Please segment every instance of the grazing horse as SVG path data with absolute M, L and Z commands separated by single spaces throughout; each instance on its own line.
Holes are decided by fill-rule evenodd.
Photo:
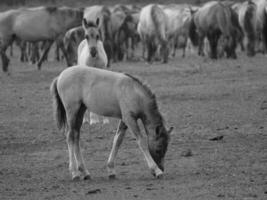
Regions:
M 158 49 L 157 47 L 159 47 L 160 53 L 161 56 L 162 54 L 162 60 L 163 64 L 168 62 L 168 44 L 166 32 L 167 30 L 167 17 L 163 10 L 158 5 L 154 4 L 150 4 L 144 7 L 143 7 L 140 13 L 140 17 L 137 29 L 144 47 L 146 47 L 147 51 L 147 62 L 151 62 L 153 57 L 154 57 Z M 143 53 L 144 55 L 144 50 Z
M 249 56 L 254 56 L 255 54 L 255 46 L 257 34 L 256 33 L 256 10 L 257 8 L 255 3 L 250 0 L 248 0 L 239 5 L 237 8 L 238 17 L 239 23 L 241 27 L 245 37 L 246 49 L 248 57 Z
M 101 39 L 103 42 L 105 51 L 107 54 L 108 59 L 108 63 L 107 66 L 110 67 L 110 61 L 113 55 L 113 40 L 112 36 L 111 17 L 111 13 L 107 6 L 97 5 L 94 6 L 86 7 L 84 11 L 84 15 L 83 18 L 85 18 L 88 22 L 91 21 L 95 22 L 98 20 L 99 20 L 99 24 L 98 25 L 100 32 Z
M 173 55 L 174 58 L 176 49 L 179 47 L 183 49 L 183 53 L 182 57 L 185 57 L 185 51 L 187 44 L 189 29 L 190 24 L 192 15 L 191 14 L 191 9 L 188 5 L 184 4 L 178 5 L 180 4 L 171 4 L 173 5 L 168 5 L 163 7 L 163 10 L 167 16 L 168 21 L 167 26 L 167 32 L 168 40 L 174 42 L 172 42 L 173 50 L 172 57 Z
M 79 44 L 78 49 L 78 64 L 83 65 L 99 68 L 106 68 L 108 63 L 107 55 L 106 55 L 100 35 L 98 27 L 99 21 L 98 19 L 95 23 L 91 22 L 87 22 L 86 19 L 83 19 L 82 24 L 83 30 L 84 28 L 84 33 L 85 39 Z M 87 112 L 85 116 L 84 122 L 90 122 L 90 124 L 98 123 L 100 121 L 98 116 L 91 112 L 89 117 Z M 104 118 L 104 123 L 108 123 L 109 121 L 108 119 Z
M 219 2 L 212 1 L 205 4 L 201 7 L 193 15 L 191 22 L 193 25 L 191 24 L 190 32 L 191 39 L 194 44 L 195 39 L 193 38 L 198 38 L 199 51 L 199 55 L 203 55 L 203 46 L 204 38 L 207 37 L 210 47 L 211 52 L 210 53 L 210 57 L 213 59 L 217 59 L 217 46 L 219 38 L 221 37 L 224 45 L 223 49 L 226 51 L 227 57 L 236 58 L 236 52 L 235 54 L 236 45 L 236 41 L 238 33 L 237 26 L 238 26 L 238 20 L 234 18 L 234 11 L 228 6 L 226 6 Z M 237 24 L 234 24 L 235 21 Z
M 256 24 L 257 34 L 260 41 L 262 41 L 263 45 L 263 52 L 266 53 L 267 51 L 267 1 L 265 0 L 253 0 L 253 1 L 256 5 L 257 9 L 256 10 Z
M 38 63 L 38 69 L 40 69 L 41 65 L 49 50 L 54 40 L 60 37 L 63 37 L 66 31 L 71 28 L 79 25 L 81 22 L 83 14 L 83 10 L 65 7 L 37 7 L 33 8 L 23 8 L 15 10 L 5 11 L 7 12 L 0 13 L 0 51 L 3 63 L 3 70 L 7 72 L 9 60 L 5 52 L 7 47 L 9 46 L 16 37 L 22 40 L 27 41 L 34 42 L 38 41 L 47 40 L 46 46 L 42 55 Z M 60 47 L 66 57 L 66 53 L 64 48 L 63 43 L 59 43 Z
M 90 178 L 90 174 L 86 168 L 81 153 L 79 142 L 80 134 L 80 130 L 82 123 L 84 114 L 87 109 L 95 113 L 106 116 L 120 119 L 117 131 L 113 141 L 113 145 L 109 157 L 107 165 L 110 178 L 115 178 L 115 165 L 114 161 L 128 127 L 134 135 L 141 150 L 153 175 L 159 178 L 163 175 L 164 167 L 164 159 L 168 144 L 172 127 L 168 130 L 165 128 L 165 124 L 163 118 L 158 109 L 156 98 L 149 88 L 136 78 L 126 74 L 85 66 L 78 65 L 64 70 L 52 83 L 50 89 L 53 97 L 55 118 L 59 129 L 65 130 L 67 137 L 67 141 L 69 153 L 69 168 L 73 179 L 78 179 L 81 177 L 85 179 Z M 140 119 L 144 125 L 146 134 L 141 134 L 137 120 Z

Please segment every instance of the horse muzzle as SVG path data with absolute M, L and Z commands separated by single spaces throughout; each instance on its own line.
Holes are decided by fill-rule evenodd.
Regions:
M 96 47 L 93 47 L 90 49 L 90 53 L 93 58 L 95 58 L 97 54 L 97 50 Z

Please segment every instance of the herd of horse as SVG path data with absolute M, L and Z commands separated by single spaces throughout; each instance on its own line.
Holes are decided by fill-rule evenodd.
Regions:
M 97 5 L 81 8 L 57 7 L 46 7 L 22 8 L 5 11 L 0 13 L 0 49 L 3 71 L 8 71 L 9 59 L 6 53 L 7 48 L 12 46 L 13 41 L 21 48 L 21 60 L 25 61 L 29 60 L 33 63 L 37 62 L 38 69 L 40 69 L 43 62 L 47 59 L 47 55 L 52 44 L 56 42 L 56 47 L 57 59 L 60 59 L 59 53 L 62 52 L 68 66 L 72 66 L 78 62 L 77 57 L 77 48 L 85 36 L 81 21 L 84 19 L 95 24 L 99 34 L 99 38 L 103 43 L 107 58 L 107 67 L 109 67 L 111 62 L 116 62 L 125 59 L 132 59 L 135 55 L 136 47 L 140 41 L 143 47 L 142 54 L 143 58 L 148 62 L 155 60 L 162 60 L 163 63 L 167 63 L 170 56 L 175 56 L 177 47 L 183 49 L 183 58 L 188 50 L 198 49 L 198 54 L 202 56 L 206 55 L 214 59 L 225 56 L 229 58 L 236 58 L 236 48 L 240 45 L 241 49 L 246 51 L 248 56 L 253 56 L 258 52 L 266 52 L 267 47 L 267 4 L 266 0 L 247 0 L 243 2 L 227 1 L 211 1 L 200 6 L 185 4 L 170 4 L 166 5 L 150 4 L 145 6 L 133 5 L 117 5 L 113 6 Z M 42 52 L 41 56 L 39 53 L 40 49 Z
M 111 63 L 133 56 L 136 45 L 140 41 L 143 47 L 142 56 L 149 63 L 159 59 L 164 63 L 168 62 L 170 49 L 173 57 L 177 48 L 183 48 L 183 58 L 188 48 L 198 48 L 198 54 L 202 56 L 207 54 L 211 59 L 216 59 L 222 56 L 229 58 L 237 58 L 236 49 L 239 44 L 242 50 L 246 50 L 248 56 L 254 56 L 258 51 L 267 52 L 267 0 L 248 0 L 241 3 L 226 1 L 222 2 L 210 1 L 201 6 L 197 6 L 185 4 L 174 4 L 166 5 L 150 4 L 143 7 L 128 5 L 117 5 L 112 7 L 97 5 L 84 8 L 52 7 L 22 8 L 0 13 L 0 50 L 4 71 L 8 70 L 9 59 L 6 54 L 6 49 L 15 41 L 19 44 L 22 50 L 26 50 L 25 44 L 33 58 L 38 56 L 37 65 L 39 69 L 46 58 L 50 47 L 55 41 L 65 58 L 68 66 L 73 66 L 66 69 L 52 82 L 50 89 L 53 98 L 54 112 L 57 125 L 66 133 L 69 155 L 69 168 L 73 179 L 87 179 L 91 177 L 85 166 L 80 147 L 80 129 L 86 117 L 99 122 L 99 115 L 106 117 L 112 117 L 120 119 L 108 161 L 108 171 L 110 179 L 115 177 L 115 165 L 114 161 L 127 129 L 129 128 L 135 137 L 138 144 L 153 175 L 159 178 L 163 176 L 165 155 L 173 128 L 167 129 L 163 118 L 158 108 L 156 98 L 150 88 L 137 78 L 131 75 L 107 70 Z M 146 134 L 141 134 L 138 119 L 143 123 Z M 42 47 L 42 56 L 38 55 L 38 45 Z

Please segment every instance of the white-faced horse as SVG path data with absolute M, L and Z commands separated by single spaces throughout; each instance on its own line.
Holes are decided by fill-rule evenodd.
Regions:
M 95 113 L 105 116 L 121 119 L 119 123 L 107 164 L 110 179 L 115 177 L 115 165 L 114 161 L 125 134 L 127 127 L 133 133 L 142 152 L 153 175 L 160 178 L 163 174 L 164 166 L 164 159 L 170 137 L 170 133 L 173 128 L 166 130 L 163 118 L 158 109 L 156 98 L 149 88 L 136 78 L 126 74 L 85 66 L 74 66 L 64 70 L 51 84 L 51 92 L 53 96 L 55 118 L 57 122 L 59 129 L 63 129 L 66 131 L 69 154 L 69 168 L 73 179 L 86 178 L 90 178 L 90 174 L 86 168 L 82 157 L 79 142 L 80 134 L 80 130 L 86 109 Z M 138 118 L 142 121 L 146 134 L 141 134 L 138 124 Z
M 107 53 L 108 61 L 108 68 L 110 65 L 110 61 L 113 55 L 113 40 L 112 36 L 111 17 L 111 13 L 108 7 L 107 6 L 99 5 L 93 5 L 95 6 L 86 7 L 84 10 L 84 14 L 83 18 L 85 18 L 89 23 L 89 21 L 96 22 L 98 19 L 99 21 L 98 25 L 100 32 L 102 42 L 103 41 L 105 52 Z
M 83 65 L 85 65 L 98 68 L 106 68 L 108 63 L 108 59 L 104 49 L 103 43 L 102 43 L 98 27 L 99 20 L 96 21 L 96 23 L 92 22 L 87 22 L 87 20 L 83 18 L 82 25 L 82 26 L 84 30 L 84 35 L 85 39 L 82 41 L 78 47 L 78 64 Z M 100 121 L 98 116 L 93 113 L 90 113 L 90 117 L 89 118 L 88 113 L 86 113 L 85 122 L 90 122 L 91 125 Z M 104 123 L 108 123 L 109 121 L 110 120 L 104 118 Z
M 168 44 L 166 32 L 167 30 L 167 17 L 163 10 L 157 5 L 155 4 L 150 4 L 144 7 L 143 7 L 140 13 L 140 17 L 137 29 L 144 47 L 147 51 L 147 62 L 151 62 L 157 51 L 159 49 L 159 53 L 162 57 L 162 62 L 167 64 L 168 60 Z M 143 50 L 143 57 L 144 55 L 144 48 Z
M 11 10 L 4 12 L 0 13 L 0 51 L 2 59 L 3 67 L 3 71 L 7 71 L 8 69 L 9 60 L 5 52 L 7 48 L 17 36 L 21 40 L 33 42 L 40 41 L 48 41 L 43 53 L 37 65 L 39 69 L 49 50 L 52 44 L 55 40 L 60 41 L 58 38 L 63 37 L 66 31 L 71 28 L 80 25 L 82 20 L 83 10 L 66 7 L 37 7 L 33 8 L 23 8 L 15 10 Z M 62 42 L 59 44 L 66 57 L 66 53 Z

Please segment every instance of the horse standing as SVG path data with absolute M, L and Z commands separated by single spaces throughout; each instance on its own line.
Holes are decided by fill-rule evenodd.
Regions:
M 85 37 L 84 30 L 82 26 L 77 26 L 79 27 L 75 27 L 67 31 L 63 39 L 64 45 L 67 52 L 70 63 L 73 65 L 77 64 L 77 51 L 79 44 L 83 41 Z
M 15 10 L 12 10 L 0 13 L 0 51 L 2 59 L 3 67 L 3 71 L 7 71 L 8 69 L 9 60 L 5 52 L 7 48 L 12 42 L 16 37 L 24 41 L 34 42 L 39 41 L 47 40 L 46 46 L 42 55 L 37 65 L 39 70 L 41 69 L 41 65 L 47 54 L 53 42 L 57 39 L 64 36 L 65 32 L 69 29 L 76 26 L 80 25 L 83 15 L 83 11 L 79 9 L 70 8 L 66 7 L 36 7 L 34 8 L 23 8 Z M 68 66 L 69 65 L 65 49 L 64 48 L 63 41 L 59 45 L 66 58 Z M 61 42 L 63 40 L 56 40 Z
M 256 30 L 256 19 L 257 21 L 256 14 L 256 10 L 257 8 L 255 3 L 250 0 L 243 2 L 237 9 L 238 16 L 239 22 L 245 37 L 246 49 L 248 57 L 249 56 L 254 56 L 255 54 L 255 45 L 257 37 Z
M 108 62 L 107 66 L 110 67 L 110 62 L 113 56 L 113 40 L 112 36 L 111 17 L 111 13 L 107 6 L 97 5 L 94 6 L 86 7 L 84 11 L 84 13 L 83 18 L 87 20 L 88 22 L 90 21 L 97 22 L 95 21 L 99 20 L 98 26 L 100 31 L 101 40 L 103 41 L 104 48 L 106 53 L 107 53 Z
M 259 41 L 262 41 L 263 45 L 263 52 L 267 53 L 267 1 L 265 0 L 253 0 L 253 1 L 256 5 L 256 25 L 257 33 Z
M 158 5 L 154 4 L 150 4 L 144 7 L 143 7 L 140 13 L 140 17 L 137 29 L 141 39 L 144 48 L 146 47 L 147 51 L 147 62 L 151 62 L 157 51 L 159 45 L 159 54 L 162 55 L 162 62 L 167 64 L 168 60 L 168 44 L 166 32 L 167 30 L 167 17 L 164 12 Z M 143 55 L 144 53 L 144 49 L 143 50 Z
M 90 174 L 86 168 L 81 154 L 79 142 L 80 134 L 80 130 L 86 109 L 98 114 L 110 117 L 121 119 L 119 123 L 107 164 L 110 179 L 115 177 L 115 165 L 114 161 L 128 127 L 134 135 L 141 150 L 153 175 L 160 178 L 163 174 L 164 166 L 164 159 L 172 129 L 166 130 L 163 118 L 158 109 L 156 98 L 149 88 L 136 78 L 126 74 L 84 66 L 74 66 L 65 70 L 51 83 L 51 92 L 53 96 L 55 118 L 59 128 L 66 131 L 69 154 L 69 168 L 73 179 L 78 179 L 81 177 L 85 179 L 90 178 Z M 144 125 L 146 134 L 141 134 L 137 121 L 139 118 Z
M 238 35 L 238 31 L 236 27 L 239 26 L 237 17 L 235 21 L 234 11 L 228 6 L 226 6 L 219 2 L 212 1 L 205 4 L 201 7 L 195 12 L 191 21 L 190 32 L 191 42 L 196 41 L 196 38 L 198 38 L 199 51 L 199 55 L 203 55 L 203 46 L 204 38 L 207 37 L 210 47 L 211 52 L 210 53 L 210 57 L 213 59 L 217 59 L 217 46 L 219 38 L 222 37 L 224 47 L 222 48 L 226 51 L 227 57 L 236 58 L 236 52 L 235 54 L 237 35 Z
M 182 57 L 185 57 L 185 50 L 187 45 L 189 30 L 191 20 L 192 16 L 191 13 L 191 9 L 189 5 L 184 4 L 178 5 L 180 4 L 170 4 L 172 5 L 163 6 L 162 8 L 166 15 L 168 20 L 167 27 L 167 32 L 168 40 L 173 42 L 172 43 L 172 51 L 173 49 L 172 55 L 174 58 L 176 50 L 179 47 L 183 49 L 183 52 Z

